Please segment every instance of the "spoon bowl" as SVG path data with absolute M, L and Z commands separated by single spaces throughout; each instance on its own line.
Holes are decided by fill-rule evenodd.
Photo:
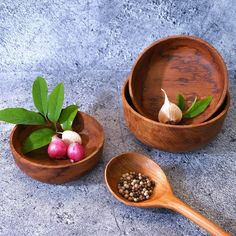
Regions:
M 185 216 L 204 229 L 209 233 L 213 235 L 229 235 L 228 233 L 212 222 L 194 210 L 175 196 L 170 185 L 168 180 L 164 172 L 158 164 L 153 161 L 149 158 L 141 154 L 135 153 L 124 153 L 111 159 L 107 165 L 105 171 L 105 180 L 108 188 L 115 198 L 125 204 L 129 206 L 139 207 L 146 208 L 167 208 L 175 211 Z M 141 173 L 147 176 L 156 183 L 152 194 L 149 199 L 144 201 L 138 202 L 132 202 L 128 200 L 118 193 L 118 184 L 121 176 L 128 172 L 136 172 Z
M 167 179 L 165 174 L 159 166 L 155 162 L 141 154 L 135 153 L 124 153 L 112 159 L 107 166 L 105 173 L 105 177 L 107 185 L 112 194 L 120 201 L 127 205 L 132 206 L 142 207 L 146 208 L 151 206 L 154 200 L 156 205 L 160 199 L 167 194 L 171 194 L 172 192 L 170 185 Z M 126 173 L 129 172 L 139 172 L 143 174 L 148 177 L 155 182 L 155 186 L 152 194 L 148 200 L 136 203 L 129 201 L 120 195 L 118 191 L 117 185 L 122 174 Z

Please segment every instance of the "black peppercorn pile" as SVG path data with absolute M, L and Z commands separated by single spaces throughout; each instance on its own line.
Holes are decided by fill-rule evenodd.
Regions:
M 139 202 L 139 201 L 143 201 L 149 199 L 153 191 L 154 185 L 155 187 L 155 182 L 150 180 L 147 176 L 143 175 L 140 173 L 133 172 L 129 172 L 122 175 L 118 184 L 118 189 L 120 194 L 124 197 L 130 201 Z

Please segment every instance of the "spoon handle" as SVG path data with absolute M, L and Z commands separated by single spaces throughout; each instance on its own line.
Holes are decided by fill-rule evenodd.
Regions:
M 170 196 L 167 206 L 167 208 L 168 208 L 177 212 L 181 214 L 195 223 L 199 226 L 206 230 L 206 231 L 212 235 L 217 236 L 229 236 L 230 234 L 208 219 L 199 213 L 192 209 L 192 208 L 175 196 Z

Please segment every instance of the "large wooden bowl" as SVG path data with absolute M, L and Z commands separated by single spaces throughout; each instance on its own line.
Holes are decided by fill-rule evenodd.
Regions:
M 230 105 L 230 97 L 228 93 L 225 101 L 220 108 L 218 112 L 214 114 L 214 117 L 204 123 L 191 125 L 173 125 L 163 124 L 145 117 L 138 113 L 135 109 L 130 98 L 127 80 L 122 91 L 122 98 L 124 114 L 125 120 L 129 129 L 135 136 L 135 137 L 143 143 L 154 148 L 160 149 L 165 151 L 174 152 L 181 152 L 194 150 L 200 148 L 208 143 L 214 139 L 221 129 L 225 119 L 228 110 Z
M 228 84 L 227 68 L 222 58 L 215 48 L 208 43 L 197 37 L 184 35 L 178 35 L 161 39 L 152 44 L 146 49 L 141 54 L 135 62 L 130 74 L 129 85 L 130 96 L 135 107 L 141 114 L 153 120 L 158 120 L 158 113 L 164 101 L 164 96 L 160 89 L 162 88 L 166 91 L 170 101 L 176 103 L 176 98 L 178 94 L 183 94 L 187 101 L 188 108 L 196 97 L 203 98 L 207 96 L 213 96 L 210 106 L 200 115 L 192 119 L 183 120 L 183 124 L 195 124 L 204 122 L 212 116 L 220 107 L 223 103 L 227 92 Z
M 83 145 L 85 149 L 85 159 L 78 162 L 72 163 L 67 159 L 65 160 L 58 160 L 52 159 L 48 156 L 46 147 L 33 151 L 26 155 L 22 154 L 22 145 L 26 137 L 34 130 L 40 128 L 40 126 L 31 126 L 19 125 L 15 126 L 11 134 L 10 141 L 10 145 L 13 156 L 17 165 L 24 173 L 33 178 L 40 181 L 53 184 L 60 184 L 74 180 L 79 178 L 94 167 L 97 163 L 101 157 L 103 148 L 104 140 L 104 134 L 102 126 L 94 118 L 83 112 L 79 112 L 77 116 L 73 126 L 73 130 L 77 131 L 81 136 Z

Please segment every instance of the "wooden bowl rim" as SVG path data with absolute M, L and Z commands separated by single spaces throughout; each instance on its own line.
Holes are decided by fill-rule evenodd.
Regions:
M 207 118 L 206 121 L 218 110 L 223 103 L 228 91 L 228 73 L 226 65 L 222 57 L 215 47 L 214 48 L 211 44 L 204 40 L 194 35 L 187 35 L 182 34 L 178 35 L 172 35 L 165 37 L 159 39 L 152 43 L 141 52 L 135 61 L 133 65 L 128 79 L 129 83 L 129 91 L 131 99 L 136 109 L 140 111 L 139 106 L 134 97 L 134 96 L 132 88 L 133 80 L 133 74 L 137 64 L 143 55 L 153 47 L 160 43 L 170 40 L 177 39 L 186 39 L 198 42 L 198 43 L 203 44 L 217 55 L 223 70 L 224 88 L 220 98 L 217 104 L 210 117 Z M 141 111 L 138 112 L 143 113 L 144 116 L 145 114 Z
M 84 112 L 79 111 L 79 113 L 85 114 L 86 115 L 93 119 L 98 125 L 101 129 L 102 142 L 99 145 L 94 152 L 82 160 L 77 162 L 70 162 L 63 164 L 51 165 L 47 165 L 34 162 L 30 161 L 30 160 L 25 158 L 25 155 L 21 155 L 21 154 L 17 152 L 13 144 L 13 137 L 16 130 L 20 125 L 15 125 L 10 135 L 10 145 L 11 151 L 15 151 L 17 157 L 14 158 L 21 159 L 21 161 L 28 165 L 29 164 L 36 167 L 47 168 L 53 169 L 57 169 L 69 167 L 79 165 L 90 160 L 99 152 L 104 145 L 105 139 L 104 131 L 102 125 L 92 116 Z M 12 155 L 14 156 L 13 153 Z
M 147 122 L 148 122 L 154 125 L 157 125 L 165 127 L 180 129 L 187 128 L 194 128 L 204 126 L 213 123 L 217 120 L 219 119 L 226 114 L 230 106 L 230 95 L 228 91 L 227 92 L 227 99 L 225 107 L 223 109 L 218 115 L 211 119 L 201 123 L 197 124 L 182 125 L 178 125 L 164 124 L 157 121 L 152 120 L 142 115 L 133 109 L 127 100 L 125 95 L 125 91 L 129 82 L 130 81 L 126 80 L 122 89 L 122 100 L 127 104 L 134 114 Z M 128 91 L 130 92 L 129 89 Z

